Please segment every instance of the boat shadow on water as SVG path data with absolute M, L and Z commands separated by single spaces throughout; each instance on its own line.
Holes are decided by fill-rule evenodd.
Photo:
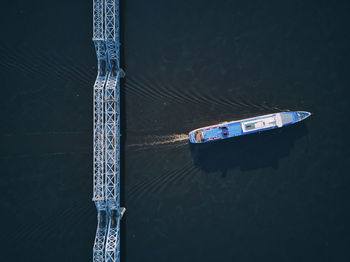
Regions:
M 304 123 L 300 123 L 300 124 L 264 132 L 234 138 L 205 144 L 190 144 L 191 155 L 195 166 L 207 172 L 212 172 L 221 171 L 224 176 L 229 169 L 234 169 L 238 168 L 243 171 L 247 171 L 264 167 L 272 167 L 277 168 L 280 160 L 281 159 L 288 156 L 296 141 L 302 137 L 306 136 L 308 132 L 307 128 Z

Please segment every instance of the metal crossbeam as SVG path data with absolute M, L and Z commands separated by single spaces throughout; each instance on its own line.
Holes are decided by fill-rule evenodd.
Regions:
M 98 74 L 94 85 L 93 98 L 93 121 L 94 125 L 93 138 L 93 200 L 97 209 L 98 214 L 97 219 L 98 221 L 95 238 L 93 249 L 93 262 L 100 262 L 104 261 L 105 253 L 105 246 L 107 234 L 107 227 L 109 223 L 109 218 L 107 215 L 107 210 L 105 198 L 104 173 L 104 103 L 104 89 L 108 75 L 106 75 L 106 71 L 107 59 L 104 38 L 104 0 L 93 0 L 93 38 L 98 64 Z
M 109 69 L 112 75 L 112 76 L 116 76 L 119 71 L 120 73 L 120 53 L 119 30 L 119 0 L 105 0 L 105 40 L 108 57 L 108 61 Z
M 119 72 L 117 76 L 113 76 L 109 75 L 107 82 L 105 86 L 105 98 L 104 102 L 105 118 L 105 130 L 104 134 L 105 152 L 105 189 L 107 205 L 110 210 L 119 209 L 119 188 L 120 166 L 120 115 L 119 86 L 118 82 L 119 78 Z
M 107 231 L 108 219 L 106 208 L 105 196 L 104 177 L 104 151 L 103 140 L 104 136 L 103 109 L 103 101 L 104 87 L 106 80 L 106 76 L 101 76 L 98 74 L 94 87 L 94 142 L 93 140 L 94 148 L 94 162 L 93 169 L 94 173 L 93 180 L 93 200 L 95 203 L 98 213 L 98 222 L 95 239 L 93 251 L 93 258 L 94 262 L 104 261 L 105 244 Z
M 108 62 L 108 68 L 110 73 L 105 86 L 105 134 L 104 138 L 105 148 L 105 186 L 106 200 L 109 217 L 105 254 L 105 262 L 120 262 L 120 235 L 119 228 L 121 215 L 120 204 L 120 81 L 119 50 L 119 0 L 105 0 L 105 39 Z
M 97 203 L 96 207 L 105 209 L 105 204 L 103 204 L 105 199 L 104 178 L 104 149 L 103 145 L 104 135 L 104 120 L 103 122 L 104 110 L 103 104 L 104 96 L 104 88 L 106 81 L 106 76 L 102 76 L 98 75 L 94 87 L 94 97 L 93 95 L 94 103 L 94 140 L 93 142 L 94 146 L 94 185 L 93 200 Z
M 107 58 L 106 54 L 105 41 L 104 32 L 105 34 L 104 25 L 104 0 L 94 0 L 93 3 L 93 40 L 95 45 L 95 49 L 97 57 L 98 63 L 98 71 L 101 75 L 105 75 L 107 63 Z
M 94 0 L 93 5 L 93 39 L 98 62 L 98 75 L 94 87 L 94 192 L 93 197 L 98 213 L 98 223 L 94 245 L 94 262 L 120 262 L 120 219 L 125 210 L 120 208 L 120 78 L 124 73 L 120 71 L 119 36 L 119 0 Z
M 106 46 L 108 53 L 108 57 L 111 64 L 116 63 L 117 68 L 115 68 L 118 72 L 119 70 L 119 44 L 120 46 L 119 37 L 119 0 L 105 0 L 105 32 Z
M 119 71 L 116 76 L 109 76 L 105 89 L 105 166 L 105 180 L 106 198 L 110 219 L 108 229 L 105 256 L 105 261 L 112 262 L 119 261 L 119 242 L 120 204 L 120 124 L 120 112 L 119 89 Z
M 107 232 L 107 227 L 109 223 L 108 220 L 110 218 L 108 218 L 106 210 L 99 210 L 98 213 L 98 222 L 95 239 L 93 251 L 93 261 L 96 262 L 100 262 L 105 261 L 105 247 Z
M 109 223 L 108 232 L 105 255 L 105 261 L 109 262 L 113 262 L 120 261 L 120 231 L 120 214 L 115 214 L 114 216 L 112 212 L 112 217 Z

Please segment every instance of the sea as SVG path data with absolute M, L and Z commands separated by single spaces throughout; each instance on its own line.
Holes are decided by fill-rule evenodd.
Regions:
M 350 1 L 298 0 L 271 1 L 205 0 L 120 0 L 121 66 L 127 74 L 121 83 L 121 203 L 126 208 L 121 227 L 121 262 L 188 262 L 237 261 L 241 262 L 350 261 L 350 212 L 349 91 Z M 93 85 L 98 71 L 92 36 L 93 1 L 32 1 L 16 0 L 3 2 L 0 20 L 0 108 L 1 112 L 0 131 L 0 190 L 1 194 L 0 239 L 1 261 L 92 261 L 92 250 L 97 222 L 97 213 L 93 201 Z M 188 132 L 203 126 L 276 112 L 307 110 L 313 115 L 301 123 L 281 129 L 200 146 L 188 144 Z

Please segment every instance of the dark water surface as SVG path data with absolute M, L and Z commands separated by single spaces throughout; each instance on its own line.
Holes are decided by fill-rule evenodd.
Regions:
M 349 38 L 350 6 L 347 1 L 254 1 L 208 1 L 204 0 L 152 1 L 130 0 L 121 2 L 122 63 L 127 75 L 122 84 L 122 129 L 123 137 L 122 204 L 127 207 L 122 230 L 122 261 L 349 261 L 350 180 L 349 137 Z M 92 261 L 92 248 L 96 225 L 96 211 L 92 201 L 92 88 L 96 74 L 96 61 L 92 40 L 92 1 L 41 1 L 7 1 L 0 19 L 1 39 L 0 45 L 1 99 L 0 152 L 1 176 L 1 261 Z M 314 115 L 303 123 L 291 127 L 201 147 L 191 147 L 187 142 L 187 132 L 195 128 L 228 120 L 232 120 L 284 110 L 308 110 Z

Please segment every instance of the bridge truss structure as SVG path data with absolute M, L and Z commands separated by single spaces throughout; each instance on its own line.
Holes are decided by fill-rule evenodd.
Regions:
M 126 208 L 120 208 L 120 78 L 124 76 L 123 72 L 120 68 L 120 47 L 119 30 L 119 0 L 93 0 L 93 40 L 95 47 L 98 65 L 97 77 L 95 81 L 93 95 L 93 120 L 94 124 L 93 129 L 93 198 L 97 211 L 97 227 L 93 250 L 93 262 L 120 262 L 120 220 Z

